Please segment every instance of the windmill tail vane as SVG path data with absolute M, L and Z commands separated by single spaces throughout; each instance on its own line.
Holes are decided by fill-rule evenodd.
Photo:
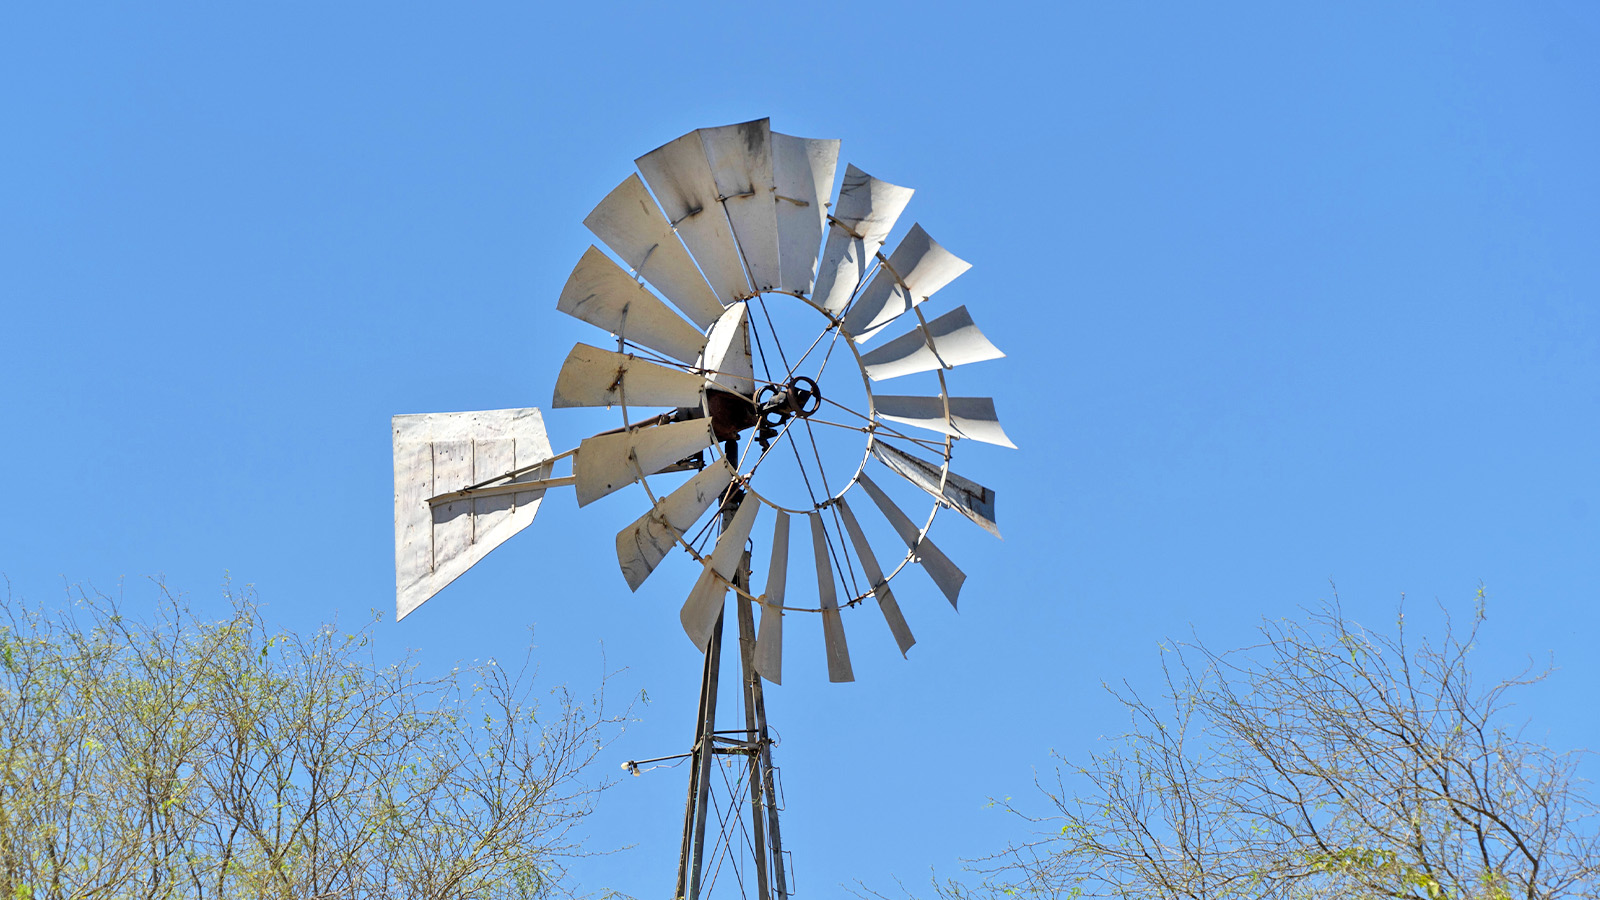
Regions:
M 397 619 L 405 617 L 533 520 L 547 491 L 572 488 L 580 508 L 636 483 L 643 487 L 649 508 L 616 534 L 616 559 L 625 584 L 636 592 L 672 551 L 684 550 L 700 568 L 678 614 L 681 628 L 705 659 L 689 796 L 675 897 L 698 897 L 712 886 L 700 882 L 715 854 L 732 852 L 732 840 L 704 842 L 711 767 L 718 757 L 745 759 L 759 897 L 788 897 L 761 683 L 781 683 L 785 614 L 800 611 L 818 615 L 829 681 L 854 681 L 843 610 L 875 604 L 902 656 L 916 643 L 889 582 L 914 562 L 954 607 L 966 576 L 928 537 L 936 512 L 949 508 L 996 535 L 993 491 L 951 470 L 952 450 L 961 438 L 1012 448 L 989 398 L 950 395 L 949 370 L 1003 356 L 978 328 L 964 305 L 927 319 L 921 305 L 970 267 L 914 223 L 889 253 L 882 249 L 914 192 L 847 166 L 834 196 L 840 142 L 782 135 L 760 120 L 690 132 L 636 159 L 636 168 L 583 221 L 600 242 L 582 254 L 556 301 L 556 309 L 610 334 L 615 348 L 576 343 L 558 371 L 551 408 L 618 407 L 623 424 L 556 454 L 538 408 L 394 416 L 393 423 Z M 746 723 L 740 739 L 727 738 L 714 727 L 724 613 L 728 592 L 735 594 Z M 804 517 L 816 573 L 815 605 L 791 605 L 788 576 L 791 521 Z M 857 513 L 868 507 L 904 549 L 880 560 Z M 750 547 L 769 548 L 763 590 L 752 593 Z M 926 393 L 877 394 L 877 384 L 909 375 Z M 782 327 L 785 306 L 820 324 L 808 332 Z M 930 509 L 919 521 L 893 494 L 920 496 Z M 714 506 L 717 531 L 695 528 Z M 861 448 L 837 450 L 839 440 L 859 438 Z M 879 335 L 904 323 L 910 327 L 879 342 Z

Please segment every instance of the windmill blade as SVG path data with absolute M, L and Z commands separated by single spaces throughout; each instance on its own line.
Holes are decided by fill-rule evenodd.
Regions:
M 720 197 L 701 137 L 698 132 L 690 132 L 638 158 L 635 162 L 666 215 L 724 306 L 750 295 L 749 285 L 728 220 L 719 201 Z
M 720 315 L 723 307 L 663 214 L 637 175 L 631 175 L 599 204 L 583 222 L 586 226 L 644 279 L 657 289 L 703 330 Z
M 752 398 L 755 392 L 751 343 L 748 322 L 748 304 L 740 303 L 728 309 L 707 333 L 705 349 L 699 365 L 706 373 L 706 380 L 723 389 L 747 398 Z
M 914 306 L 921 303 L 970 268 L 970 264 L 952 254 L 936 242 L 919 225 L 915 225 L 891 254 L 886 265 L 880 266 L 872 280 L 851 306 L 844 320 L 844 328 L 858 343 L 867 340 L 888 324 Z
M 1005 357 L 976 327 L 965 307 L 961 306 L 925 324 L 919 323 L 916 330 L 900 336 L 861 356 L 862 367 L 870 379 L 878 381 L 899 376 Z
M 430 509 L 429 498 L 552 458 L 552 451 L 538 409 L 517 409 L 394 416 L 392 420 L 395 488 L 396 620 L 404 617 L 533 520 L 543 497 L 543 489 L 459 500 Z M 548 466 L 528 474 L 530 480 L 549 476 Z
M 619 532 L 616 538 L 617 557 L 624 578 L 631 590 L 637 590 L 684 533 L 697 522 L 707 509 L 724 495 L 735 471 L 725 458 L 705 468 L 664 498 L 658 500 L 653 509 Z
M 702 334 L 669 309 L 664 303 L 597 248 L 592 246 L 583 255 L 564 286 L 557 304 L 558 310 L 602 329 L 686 363 L 693 363 L 702 351 L 705 340 Z
M 957 608 L 958 593 L 966 577 L 912 521 L 863 471 L 858 476 L 859 481 L 905 544 L 914 561 L 921 565 L 945 595 L 953 608 Z
M 719 614 L 722 610 L 728 584 L 732 583 L 740 565 L 745 544 L 762 503 L 752 499 L 742 503 L 723 533 L 719 536 L 714 549 L 698 580 L 681 609 L 680 620 L 687 634 L 701 652 L 706 651 Z
M 828 234 L 812 297 L 814 302 L 832 314 L 837 314 L 846 307 L 870 264 L 914 191 L 873 178 L 851 164 L 847 166 L 838 201 L 832 214 L 834 220 Z
M 582 441 L 572 464 L 577 503 L 581 507 L 639 480 L 640 476 L 654 473 L 711 445 L 713 441 L 710 418 L 698 418 L 685 421 L 656 426 L 639 427 L 629 430 L 595 436 Z
M 757 291 L 777 289 L 780 279 L 777 213 L 774 189 L 774 162 L 769 118 L 734 125 L 700 129 L 699 133 L 711 171 L 753 288 Z
M 857 551 L 858 559 L 903 657 L 914 644 L 915 640 L 905 620 L 868 542 L 846 500 L 841 495 L 836 504 L 845 526 Z
M 826 655 L 830 683 L 854 682 L 854 678 L 837 598 L 826 533 L 820 512 L 808 513 L 811 524 Z
M 872 398 L 875 410 L 885 419 L 961 438 L 966 438 L 1015 449 L 1014 445 L 1001 429 L 991 398 L 975 397 L 948 397 L 949 415 L 946 419 L 945 398 L 937 397 L 886 395 L 876 395 Z
M 799 295 L 808 295 L 812 292 L 819 249 L 826 224 L 828 200 L 831 196 L 840 144 L 838 140 L 807 139 L 772 132 L 773 158 L 777 221 L 782 290 Z
M 1002 537 L 995 522 L 995 491 L 952 472 L 945 472 L 943 467 L 910 455 L 876 439 L 871 446 L 871 453 L 890 469 L 968 518 L 998 538 Z
M 580 343 L 575 346 L 562 366 L 555 386 L 552 404 L 554 408 L 611 406 L 625 403 L 631 407 L 700 407 L 705 386 L 703 377 L 638 359 L 635 355 L 605 350 Z
M 778 510 L 774 532 L 770 566 L 762 600 L 760 625 L 753 657 L 753 665 L 758 674 L 775 684 L 781 684 L 782 636 L 789 542 L 789 513 Z

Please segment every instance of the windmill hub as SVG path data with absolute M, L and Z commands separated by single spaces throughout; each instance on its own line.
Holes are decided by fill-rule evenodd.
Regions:
M 786 423 L 793 417 L 808 418 L 819 409 L 823 398 L 820 389 L 814 380 L 805 376 L 796 376 L 790 378 L 783 386 L 773 385 L 764 386 L 758 393 L 756 398 L 759 415 L 759 426 L 755 438 L 757 442 L 764 450 L 768 449 L 772 440 L 779 436 Z
M 808 418 L 820 408 L 824 396 L 815 380 L 806 376 L 793 376 L 783 384 L 768 384 L 761 387 L 753 399 L 729 391 L 714 389 L 708 391 L 706 401 L 715 437 L 722 442 L 737 442 L 744 431 L 756 427 L 755 440 L 765 451 L 792 418 Z

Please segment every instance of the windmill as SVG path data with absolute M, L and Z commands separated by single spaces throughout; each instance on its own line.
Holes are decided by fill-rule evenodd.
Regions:
M 639 483 L 649 508 L 616 534 L 616 559 L 627 587 L 636 591 L 674 550 L 684 550 L 699 573 L 679 611 L 680 625 L 704 660 L 694 741 L 686 754 L 691 768 L 675 897 L 698 898 L 725 834 L 706 841 L 708 811 L 715 807 L 711 772 L 719 755 L 743 766 L 739 790 L 748 789 L 750 843 L 760 898 L 789 896 L 762 680 L 781 684 L 785 619 L 796 613 L 818 615 L 829 681 L 854 681 L 842 610 L 875 604 L 902 656 L 916 642 L 889 583 L 912 563 L 923 569 L 954 608 L 965 576 L 928 537 L 937 511 L 950 508 L 997 536 L 993 492 L 951 470 L 952 451 L 960 438 L 1011 447 L 989 398 L 951 395 L 945 373 L 956 366 L 1002 357 L 961 306 L 929 319 L 921 304 L 970 267 L 914 224 L 887 255 L 882 247 L 914 192 L 847 166 L 837 199 L 830 204 L 840 142 L 777 134 L 762 120 L 690 132 L 640 157 L 636 167 L 583 221 L 612 254 L 593 246 L 582 255 L 557 300 L 557 309 L 613 336 L 615 349 L 577 343 L 558 371 L 552 407 L 616 407 L 622 425 L 554 454 L 538 408 L 394 416 L 397 618 L 402 618 L 532 521 L 547 490 L 572 486 L 580 507 Z M 724 617 L 730 592 L 737 625 L 744 728 L 716 728 Z M 791 528 L 797 517 L 814 565 L 815 605 L 790 600 Z M 878 512 L 874 526 L 897 539 L 887 560 L 875 549 L 857 511 L 870 505 Z M 904 511 L 894 493 L 922 496 L 931 508 L 920 520 Z M 751 582 L 755 547 L 768 550 L 761 591 Z M 875 386 L 892 381 L 922 385 L 922 393 L 879 393 Z

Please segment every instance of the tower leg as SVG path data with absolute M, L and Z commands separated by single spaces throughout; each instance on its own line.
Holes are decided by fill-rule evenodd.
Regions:
M 695 740 L 691 754 L 692 771 L 685 812 L 684 828 L 675 896 L 679 900 L 698 900 L 703 861 L 705 825 L 709 803 L 710 769 L 714 754 L 714 736 L 723 625 L 723 616 L 719 614 L 705 657 Z

